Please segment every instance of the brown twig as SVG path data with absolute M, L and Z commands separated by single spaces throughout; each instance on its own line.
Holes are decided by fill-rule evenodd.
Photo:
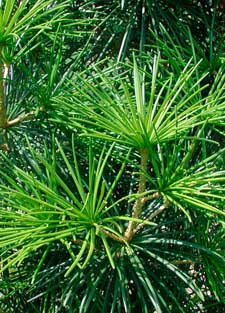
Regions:
M 0 150 L 3 150 L 8 152 L 11 149 L 9 149 L 7 133 L 6 127 L 7 121 L 6 113 L 5 96 L 5 80 L 8 74 L 8 66 L 0 61 Z M 0 50 L 0 54 L 1 56 L 1 51 L 2 47 Z
M 24 121 L 32 118 L 40 111 L 44 111 L 44 107 L 41 107 L 35 110 L 33 110 L 27 113 L 24 113 L 15 118 L 15 119 L 8 121 L 7 122 L 6 126 L 7 128 L 15 126 L 15 125 Z
M 126 240 L 122 237 L 120 237 L 111 232 L 108 231 L 103 228 L 100 228 L 100 232 L 104 233 L 107 237 L 114 240 L 115 241 L 117 241 L 124 244 Z
M 159 197 L 160 197 L 160 192 L 158 191 L 148 196 L 146 196 L 141 199 L 142 203 L 144 203 L 144 204 L 149 201 L 153 200 Z
M 191 265 L 195 264 L 195 262 L 191 260 L 187 259 L 188 260 L 175 260 L 171 262 L 172 264 L 177 265 Z
M 150 221 L 155 217 L 161 213 L 170 206 L 170 202 L 167 200 L 166 199 L 165 203 L 162 204 L 158 209 L 153 212 L 147 217 L 146 216 L 145 221 Z M 137 225 L 137 226 L 134 231 L 134 233 L 135 233 L 141 230 L 145 225 L 145 223 L 144 223 Z
M 4 129 L 7 121 L 6 114 L 5 97 L 5 74 L 6 76 L 5 67 L 6 67 L 4 63 L 0 63 L 0 128 Z M 1 54 L 1 50 L 0 52 Z

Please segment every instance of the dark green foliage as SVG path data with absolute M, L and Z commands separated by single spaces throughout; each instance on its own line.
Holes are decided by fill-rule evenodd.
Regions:
M 225 213 L 224 208 L 225 175 L 224 136 L 225 114 L 224 1 L 163 1 L 147 0 L 87 1 L 9 0 L 0 2 L 0 243 L 0 313 L 140 313 L 198 313 L 225 312 Z

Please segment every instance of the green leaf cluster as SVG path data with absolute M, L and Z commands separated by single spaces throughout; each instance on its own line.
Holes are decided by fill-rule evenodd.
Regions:
M 223 1 L 184 1 L 124 0 L 107 3 L 103 1 L 0 0 L 0 312 L 101 313 L 137 312 L 150 313 L 223 312 L 225 305 L 225 225 L 224 196 L 225 186 L 224 127 L 225 123 L 224 6 Z

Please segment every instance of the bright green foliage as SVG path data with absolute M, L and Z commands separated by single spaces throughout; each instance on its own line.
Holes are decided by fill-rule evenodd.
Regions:
M 109 2 L 92 0 L 86 1 L 11 0 L 0 2 L 0 246 L 0 312 L 75 313 L 176 313 L 223 312 L 225 308 L 225 209 L 225 150 L 224 146 L 225 104 L 224 1 L 181 1 L 125 0 Z
M 12 0 L 8 0 L 6 1 L 1 1 L 0 6 L 0 32 L 1 54 L 1 63 L 4 59 L 4 62 L 11 62 L 18 48 L 23 40 L 23 37 L 25 37 L 29 34 L 33 38 L 26 42 L 26 45 L 33 44 L 35 39 L 43 32 L 51 30 L 52 24 L 62 22 L 68 17 L 64 13 L 65 8 L 68 6 L 68 1 L 64 1 L 64 4 L 52 5 L 52 1 L 40 0 L 36 1 L 32 4 L 27 0 L 18 1 Z

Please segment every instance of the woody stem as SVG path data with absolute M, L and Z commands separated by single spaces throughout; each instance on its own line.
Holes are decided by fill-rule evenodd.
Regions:
M 0 61 L 0 149 L 3 150 L 9 151 L 7 136 L 7 130 L 6 132 L 7 124 L 6 110 L 5 99 L 5 80 L 7 73 L 7 65 Z M 1 49 L 3 48 L 0 48 L 0 55 L 1 53 Z
M 4 73 L 5 67 L 3 63 L 0 63 L 0 128 L 5 128 L 7 122 L 6 115 L 5 99 L 4 84 Z
M 140 151 L 141 162 L 140 163 L 140 172 L 138 188 L 138 193 L 140 194 L 144 193 L 144 192 L 146 188 L 146 174 L 148 162 L 149 155 L 148 154 L 148 149 L 143 147 Z M 134 218 L 139 218 L 142 211 L 142 209 L 145 203 L 144 198 L 144 196 L 140 196 L 135 202 L 133 207 L 132 216 Z M 125 240 L 130 241 L 133 237 L 135 233 L 135 229 L 137 224 L 138 223 L 132 220 L 129 222 L 124 236 Z

